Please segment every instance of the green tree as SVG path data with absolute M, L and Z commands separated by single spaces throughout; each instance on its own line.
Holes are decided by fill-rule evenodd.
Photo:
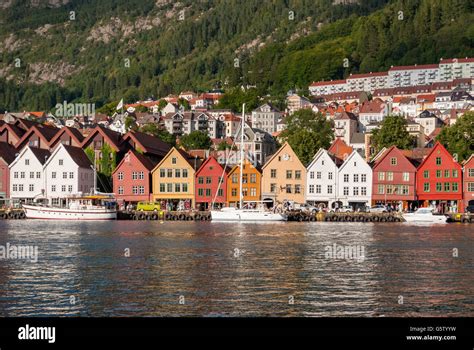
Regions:
M 156 137 L 169 144 L 173 146 L 175 146 L 176 142 L 176 137 L 172 134 L 171 134 L 166 130 L 161 129 L 156 125 L 158 124 L 145 124 L 138 130 L 149 135 Z
M 118 101 L 114 101 L 104 105 L 98 109 L 97 108 L 97 113 L 102 113 L 106 115 L 111 116 L 116 112 L 116 108 L 119 102 Z
M 458 161 L 460 162 L 470 157 L 470 155 L 474 153 L 474 112 L 467 112 L 456 121 L 453 125 L 444 127 L 438 135 L 437 139 L 453 155 L 457 154 Z
M 386 116 L 379 127 L 381 128 L 375 129 L 372 133 L 371 142 L 376 152 L 378 152 L 384 147 L 388 148 L 394 145 L 400 149 L 408 149 L 412 147 L 416 144 L 413 136 L 410 136 L 407 130 L 407 122 L 405 118 L 400 116 Z
M 127 116 L 125 119 L 125 130 L 127 131 L 134 130 L 132 131 L 136 131 L 138 130 L 138 126 L 135 120 L 136 119 L 130 116 Z
M 320 113 L 317 114 L 307 108 L 296 112 L 287 118 L 287 127 L 280 135 L 282 140 L 288 142 L 297 155 L 301 162 L 305 165 L 309 163 L 320 148 L 328 148 L 334 138 L 334 135 L 331 123 Z
M 184 110 L 189 111 L 191 109 L 189 101 L 183 98 L 179 98 L 178 103 L 179 106 L 183 106 Z
M 207 133 L 206 133 L 197 130 L 181 137 L 179 143 L 182 146 L 187 150 L 200 149 L 209 149 L 213 143 Z

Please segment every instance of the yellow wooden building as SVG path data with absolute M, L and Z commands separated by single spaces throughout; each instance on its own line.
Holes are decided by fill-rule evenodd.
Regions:
M 289 144 L 286 142 L 266 163 L 262 169 L 262 199 L 268 203 L 273 202 L 273 204 L 283 203 L 285 201 L 293 201 L 297 203 L 305 203 L 306 168 L 301 162 Z
M 152 199 L 156 202 L 161 202 L 162 209 L 171 210 L 185 210 L 192 209 L 195 205 L 194 201 L 195 193 L 195 170 L 200 166 L 200 160 L 191 156 L 184 151 L 173 147 L 156 167 L 152 171 Z
M 242 183 L 243 201 L 246 202 L 257 201 L 261 201 L 261 171 L 246 159 L 243 164 Z M 239 192 L 240 184 L 240 166 L 236 165 L 230 171 L 227 178 L 227 205 L 231 207 L 237 207 L 240 200 Z

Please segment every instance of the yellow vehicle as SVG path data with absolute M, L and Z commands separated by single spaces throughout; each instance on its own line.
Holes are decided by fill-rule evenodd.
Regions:
M 137 205 L 137 211 L 152 211 L 157 212 L 161 210 L 161 206 L 159 202 L 139 202 Z

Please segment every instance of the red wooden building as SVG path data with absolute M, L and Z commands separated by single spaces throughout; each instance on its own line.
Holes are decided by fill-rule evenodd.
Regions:
M 376 161 L 373 167 L 372 201 L 372 205 L 381 204 L 389 204 L 398 209 L 400 205 L 403 210 L 414 209 L 415 206 L 418 207 L 416 200 L 416 167 L 413 163 L 414 161 L 406 157 L 395 145 L 386 150 Z
M 217 158 L 211 157 L 207 158 L 196 173 L 195 188 L 195 199 L 196 207 L 202 210 L 210 209 L 213 201 L 215 202 L 215 207 L 221 207 L 226 203 L 227 197 L 227 174 L 230 169 L 228 167 L 224 172 L 224 166 L 218 163 Z
M 7 142 L 0 142 L 0 199 L 6 199 L 10 197 L 9 189 L 10 187 L 9 180 L 10 176 L 9 165 L 15 160 L 16 156 L 16 149 Z M 2 207 L 3 203 L 0 203 L 0 208 Z
M 112 174 L 113 182 L 113 191 L 116 196 L 118 202 L 125 205 L 131 203 L 136 203 L 140 201 L 150 201 L 151 183 L 151 171 L 157 163 L 145 156 L 133 150 L 129 150 L 125 155 Z
M 470 154 L 472 155 L 463 163 L 463 188 L 464 210 L 468 206 L 474 206 L 474 154 Z
M 418 198 L 423 207 L 433 207 L 436 211 L 441 213 L 452 212 L 463 212 L 462 191 L 462 168 L 447 150 L 438 141 L 417 169 L 416 186 Z

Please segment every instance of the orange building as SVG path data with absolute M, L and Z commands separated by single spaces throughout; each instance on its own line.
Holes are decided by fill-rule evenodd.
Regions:
M 249 161 L 245 160 L 243 166 L 242 184 L 243 200 L 244 202 L 261 201 L 261 183 L 262 175 L 261 170 L 253 165 Z M 230 171 L 227 178 L 227 205 L 231 207 L 235 207 L 239 205 L 240 198 L 239 194 L 240 182 L 240 166 L 236 165 Z

